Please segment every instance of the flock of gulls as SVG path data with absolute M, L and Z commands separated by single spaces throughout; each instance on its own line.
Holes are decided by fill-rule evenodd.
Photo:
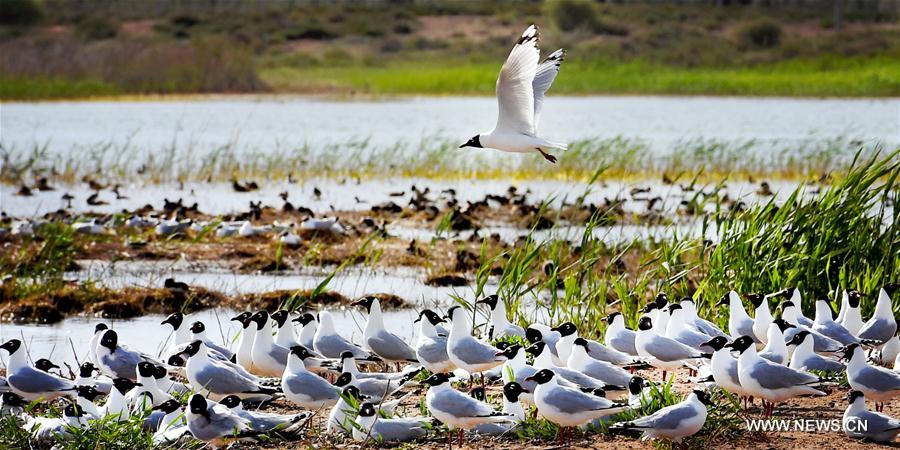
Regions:
M 584 338 L 573 323 L 518 325 L 510 321 L 505 301 L 492 294 L 471 307 L 453 306 L 443 314 L 425 308 L 418 316 L 418 339 L 412 344 L 387 329 L 378 299 L 366 296 L 354 303 L 368 314 L 361 342 L 352 342 L 337 329 L 329 312 L 248 311 L 231 318 L 242 328 L 234 348 L 208 337 L 205 325 L 175 312 L 160 324 L 174 332 L 161 354 L 150 355 L 129 348 L 125 342 L 140 340 L 141 336 L 122 336 L 101 322 L 86 349 L 79 349 L 77 374 L 65 378 L 58 366 L 43 358 L 33 364 L 22 341 L 13 338 L 0 346 L 6 354 L 6 377 L 0 380 L 0 415 L 19 421 L 37 442 L 65 439 L 97 419 L 128 421 L 152 433 L 157 445 L 195 439 L 217 447 L 231 440 L 255 440 L 263 436 L 302 438 L 319 415 L 328 434 L 346 435 L 356 441 L 394 442 L 419 440 L 446 427 L 448 445 L 469 435 L 515 436 L 533 414 L 559 426 L 559 440 L 567 443 L 572 429 L 604 425 L 613 431 L 679 443 L 702 430 L 718 389 L 742 398 L 746 408 L 759 397 L 765 418 L 781 403 L 793 397 L 826 395 L 822 389 L 837 386 L 844 373 L 850 388 L 843 424 L 847 436 L 892 442 L 900 431 L 900 421 L 882 414 L 883 404 L 900 394 L 900 344 L 891 299 L 900 286 L 890 284 L 879 291 L 874 315 L 864 322 L 860 308 L 861 292 L 844 291 L 839 313 L 835 319 L 829 301 L 817 300 L 814 320 L 803 316 L 799 289 L 745 297 L 755 308 L 752 319 L 738 293 L 731 291 L 717 304 L 728 309 L 727 331 L 700 317 L 693 298 L 672 302 L 662 293 L 644 307 L 633 331 L 622 313 L 609 313 L 603 342 Z M 493 131 L 476 135 L 461 146 L 524 153 L 537 152 L 552 163 L 557 159 L 547 151 L 567 147 L 536 136 L 536 127 L 544 96 L 558 73 L 566 51 L 559 49 L 540 62 L 538 28 L 532 25 L 520 37 L 497 78 L 499 118 Z M 642 417 L 638 414 L 660 384 L 635 374 L 650 367 L 661 370 L 663 383 L 677 371 L 687 367 L 692 390 L 683 400 Z M 427 415 L 400 417 L 398 407 L 410 399 L 417 385 L 427 389 L 422 404 Z M 27 403 L 63 401 L 63 417 L 34 417 L 25 410 Z M 143 224 L 138 216 L 132 226 L 155 226 L 158 234 L 170 234 L 193 224 L 175 219 Z M 259 232 L 247 222 L 220 225 L 219 233 L 249 235 Z M 283 400 L 299 411 L 283 414 L 263 411 L 273 400 Z M 499 410 L 490 401 L 485 388 L 502 383 Z M 485 327 L 475 327 L 480 306 L 489 310 Z M 308 225 L 341 231 L 337 222 L 319 221 Z M 92 222 L 78 225 L 85 232 L 103 232 Z M 773 303 L 779 304 L 780 319 L 769 309 Z M 866 400 L 874 402 L 876 411 L 867 410 Z
M 880 288 L 874 315 L 864 322 L 860 310 L 861 292 L 846 290 L 836 319 L 827 300 L 817 300 L 815 319 L 804 318 L 798 306 L 803 302 L 798 289 L 788 289 L 769 295 L 746 295 L 756 310 L 751 319 L 739 295 L 732 291 L 719 302 L 728 308 L 728 331 L 699 316 L 693 298 L 674 303 L 661 293 L 641 310 L 636 331 L 628 328 L 621 312 L 610 313 L 603 342 L 585 339 L 570 321 L 553 327 L 535 322 L 525 329 L 509 321 L 505 302 L 494 294 L 477 301 L 473 308 L 453 305 L 443 315 L 427 308 L 418 314 L 418 340 L 411 344 L 387 329 L 378 298 L 367 296 L 352 303 L 366 312 L 367 320 L 359 344 L 340 334 L 329 312 L 247 311 L 232 318 L 242 329 L 233 349 L 208 337 L 205 325 L 175 312 L 160 323 L 173 332 L 156 357 L 129 348 L 116 331 L 99 322 L 73 379 L 62 376 L 58 366 L 43 358 L 32 364 L 21 341 L 13 338 L 0 346 L 6 353 L 7 376 L 0 381 L 3 416 L 14 416 L 38 442 L 65 439 L 77 428 L 111 415 L 114 420 L 136 420 L 161 445 L 194 438 L 218 447 L 231 439 L 254 440 L 264 435 L 301 439 L 318 415 L 327 433 L 378 443 L 418 440 L 435 433 L 443 423 L 451 448 L 454 432 L 461 446 L 465 435 L 515 436 L 532 413 L 558 426 L 563 443 L 575 427 L 587 430 L 602 424 L 614 431 L 642 433 L 644 439 L 666 439 L 677 443 L 703 429 L 716 389 L 744 398 L 746 406 L 760 397 L 764 417 L 769 417 L 779 403 L 794 397 L 826 395 L 821 389 L 836 386 L 843 373 L 851 389 L 843 422 L 847 436 L 892 442 L 900 431 L 900 421 L 880 413 L 883 403 L 900 394 L 900 340 L 890 297 L 900 290 L 896 284 Z M 634 373 L 652 367 L 662 371 L 662 384 L 679 369 L 688 368 L 692 390 L 684 400 L 643 417 L 619 422 L 617 414 L 645 406 L 659 385 Z M 62 418 L 32 417 L 24 409 L 28 402 L 49 402 L 65 397 Z M 427 389 L 423 404 L 429 415 L 400 418 L 397 407 L 408 400 L 419 385 Z M 300 411 L 279 415 L 260 409 L 281 398 Z M 502 383 L 501 409 L 486 401 L 486 386 Z M 483 337 L 474 335 L 478 307 L 486 308 Z M 781 318 L 774 319 L 769 304 L 780 300 Z M 876 411 L 867 410 L 866 399 L 875 403 Z

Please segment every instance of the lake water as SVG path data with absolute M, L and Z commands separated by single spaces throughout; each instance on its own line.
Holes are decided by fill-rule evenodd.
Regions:
M 36 146 L 46 146 L 50 154 L 64 154 L 75 149 L 110 145 L 157 153 L 172 148 L 199 156 L 227 145 L 239 151 L 263 152 L 273 149 L 289 150 L 308 144 L 312 149 L 366 139 L 375 148 L 404 143 L 413 145 L 436 138 L 462 142 L 478 132 L 490 130 L 496 121 L 497 102 L 491 97 L 418 98 L 377 101 L 335 101 L 295 96 L 243 97 L 204 97 L 189 100 L 4 103 L 0 109 L 2 124 L 0 143 L 6 151 L 29 151 Z M 824 99 L 636 96 L 630 97 L 551 97 L 545 102 L 538 133 L 552 140 L 570 142 L 580 139 L 622 137 L 642 140 L 655 149 L 669 150 L 679 142 L 701 139 L 729 142 L 756 141 L 761 149 L 771 151 L 800 143 L 825 142 L 841 138 L 895 146 L 900 142 L 900 99 Z

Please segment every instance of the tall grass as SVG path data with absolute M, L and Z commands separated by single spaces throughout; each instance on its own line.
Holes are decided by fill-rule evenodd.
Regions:
M 289 178 L 378 178 L 419 177 L 437 179 L 526 179 L 589 180 L 599 168 L 605 167 L 604 177 L 613 178 L 655 178 L 667 173 L 672 179 L 680 175 L 702 173 L 706 179 L 720 179 L 732 175 L 789 179 L 804 179 L 844 170 L 852 161 L 858 142 L 842 139 L 786 143 L 750 140 L 745 141 L 691 140 L 678 142 L 671 149 L 657 150 L 644 140 L 619 137 L 574 141 L 568 151 L 559 154 L 558 169 L 548 172 L 546 162 L 535 155 L 520 155 L 514 158 L 499 158 L 491 152 L 457 149 L 459 143 L 439 136 L 429 136 L 418 142 L 401 141 L 388 146 L 374 146 L 366 138 L 322 146 L 281 147 L 249 150 L 233 141 L 214 149 L 196 148 L 194 144 L 176 144 L 164 149 L 139 148 L 128 142 L 120 144 L 103 143 L 74 147 L 65 152 L 48 150 L 49 143 L 31 148 L 11 148 L 0 146 L 0 181 L 10 183 L 29 181 L 36 175 L 52 175 L 55 181 L 72 183 L 101 172 L 108 182 L 166 183 L 196 181 L 228 181 L 235 177 L 277 182 Z M 864 153 L 869 154 L 877 150 L 878 146 L 867 146 Z

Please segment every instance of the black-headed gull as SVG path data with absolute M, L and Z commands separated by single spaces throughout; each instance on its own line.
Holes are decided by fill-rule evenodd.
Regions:
M 852 334 L 856 337 L 865 324 L 863 320 L 860 307 L 861 297 L 860 293 L 855 290 L 844 290 L 842 294 L 842 303 L 838 317 L 834 320 L 844 327 Z
M 456 369 L 455 365 L 449 358 L 447 351 L 447 336 L 438 333 L 438 325 L 446 321 L 436 313 L 426 308 L 420 313 L 419 318 L 415 320 L 419 323 L 419 335 L 416 347 L 416 356 L 420 364 L 432 373 L 442 373 L 451 372 Z
M 155 365 L 161 365 L 161 363 L 148 355 L 131 349 L 124 345 L 119 344 L 119 338 L 116 331 L 108 329 L 103 331 L 97 346 L 96 351 L 97 365 L 102 373 L 112 378 L 121 377 L 136 380 L 137 376 L 137 365 L 142 361 L 150 362 Z
M 741 385 L 738 372 L 738 363 L 736 358 L 732 355 L 727 338 L 720 336 L 716 336 L 704 344 L 714 350 L 710 363 L 711 374 L 717 386 L 726 391 L 739 396 L 744 401 L 746 407 L 746 401 L 752 394 L 745 390 Z
M 359 426 L 351 426 L 354 440 L 360 442 L 371 440 L 378 443 L 407 442 L 422 438 L 426 435 L 430 424 L 430 420 L 422 417 L 416 418 L 383 418 L 378 415 L 374 403 L 365 402 L 360 407 L 359 414 L 355 421 Z
M 327 358 L 340 358 L 341 354 L 346 351 L 351 351 L 356 359 L 361 360 L 376 360 L 378 358 L 339 335 L 335 330 L 333 319 L 329 311 L 323 311 L 318 314 L 318 325 L 314 339 L 314 350 L 320 354 Z
M 533 394 L 535 403 L 541 416 L 560 427 L 560 441 L 564 439 L 566 435 L 565 430 L 570 427 L 580 426 L 599 418 L 615 414 L 627 408 L 628 404 L 615 403 L 605 398 L 573 388 L 559 385 L 554 372 L 548 369 L 543 369 L 525 380 L 538 382 L 538 386 Z
M 436 419 L 447 426 L 450 431 L 459 430 L 458 437 L 459 445 L 462 446 L 462 431 L 473 428 L 483 423 L 496 422 L 504 422 L 514 420 L 514 416 L 495 411 L 489 404 L 482 402 L 452 388 L 449 375 L 440 373 L 431 375 L 421 382 L 429 386 L 425 399 L 425 404 L 427 408 Z M 452 437 L 448 435 L 448 443 Z
M 6 366 L 7 374 L 7 382 L 12 392 L 30 401 L 39 399 L 50 400 L 63 396 L 75 396 L 75 386 L 73 382 L 39 370 L 29 365 L 26 358 L 26 351 L 20 340 L 12 339 L 0 345 L 0 349 L 7 351 L 9 355 Z
M 889 284 L 879 290 L 879 296 L 873 316 L 863 325 L 858 334 L 859 339 L 866 339 L 879 342 L 882 344 L 887 342 L 896 334 L 898 327 L 897 322 L 893 314 L 892 304 L 890 296 L 900 288 L 900 284 Z
M 847 379 L 852 389 L 863 392 L 866 397 L 876 402 L 876 410 L 880 412 L 883 408 L 883 403 L 895 397 L 900 395 L 900 374 L 885 368 L 868 364 L 862 348 L 857 344 L 851 344 L 846 347 L 844 357 L 847 361 Z
M 308 370 L 303 360 L 311 356 L 304 346 L 296 346 L 291 348 L 286 367 L 283 374 L 281 386 L 285 397 L 293 403 L 305 408 L 313 410 L 334 405 L 339 399 L 338 391 L 323 378 Z
M 756 340 L 753 330 L 754 321 L 749 316 L 744 307 L 739 295 L 736 291 L 731 291 L 718 302 L 716 306 L 728 306 L 729 310 L 728 332 L 732 339 L 745 335 L 753 337 L 757 343 L 761 341 Z
M 472 329 L 465 310 L 455 305 L 448 311 L 451 321 L 451 328 L 449 333 L 447 350 L 449 358 L 456 366 L 472 375 L 490 370 L 504 363 L 506 359 L 498 349 L 476 338 L 471 335 Z
M 312 416 L 312 412 L 304 412 L 293 414 L 280 414 L 257 411 L 244 410 L 241 398 L 232 394 L 220 400 L 219 404 L 224 405 L 239 416 L 249 421 L 252 429 L 261 432 L 290 432 L 289 428 L 301 423 Z
M 659 334 L 655 331 L 650 317 L 645 316 L 640 319 L 636 339 L 636 345 L 639 355 L 651 365 L 663 370 L 663 380 L 669 370 L 675 370 L 685 365 L 692 360 L 697 360 L 705 356 L 699 350 L 688 346 L 671 338 Z M 695 361 L 690 365 L 697 365 Z
M 558 73 L 566 52 L 562 49 L 555 51 L 541 63 L 540 58 L 538 26 L 531 25 L 519 38 L 500 71 L 496 84 L 499 112 L 497 124 L 492 131 L 474 136 L 460 147 L 490 148 L 508 152 L 523 153 L 537 152 L 553 164 L 557 159 L 546 151 L 553 149 L 567 149 L 567 144 L 551 142 L 537 136 L 536 131 L 544 96 Z
M 900 431 L 900 421 L 883 414 L 876 412 L 868 411 L 865 404 L 865 398 L 862 391 L 852 390 L 847 393 L 848 405 L 842 419 L 843 430 L 848 437 L 886 443 L 893 442 Z
M 814 344 L 810 332 L 803 330 L 794 335 L 788 343 L 789 346 L 793 346 L 794 350 L 791 354 L 789 367 L 798 370 L 808 371 L 841 372 L 845 369 L 845 365 L 833 359 L 822 356 L 814 352 Z
M 816 395 L 821 396 L 826 394 L 811 386 L 821 381 L 818 376 L 810 373 L 789 368 L 762 358 L 758 355 L 753 341 L 750 336 L 741 336 L 728 346 L 741 353 L 738 359 L 738 373 L 741 387 L 751 395 L 763 399 L 766 417 L 770 417 L 776 404 L 786 399 L 802 395 Z
M 643 432 L 642 440 L 655 439 L 667 439 L 677 443 L 701 430 L 706 422 L 707 414 L 707 407 L 713 405 L 708 394 L 703 391 L 695 390 L 682 402 L 663 408 L 650 415 L 627 422 L 621 422 L 614 425 L 610 429 L 638 430 Z
M 796 326 L 786 322 L 782 319 L 775 319 L 769 326 L 765 347 L 759 352 L 759 356 L 766 359 L 779 364 L 785 365 L 789 362 L 788 358 L 789 354 L 784 335 L 784 331 L 790 328 L 796 328 Z
M 188 430 L 197 439 L 205 442 L 212 447 L 222 447 L 230 437 L 239 440 L 250 440 L 259 433 L 254 433 L 248 420 L 241 417 L 223 405 L 209 401 L 200 394 L 195 394 L 189 399 L 186 417 Z
M 189 344 L 186 351 L 188 358 L 185 370 L 187 378 L 194 390 L 208 395 L 213 399 L 219 399 L 232 394 L 245 399 L 264 400 L 270 399 L 275 392 L 275 390 L 262 385 L 259 379 L 245 372 L 236 365 L 226 362 L 209 359 L 206 345 L 199 339 Z
M 379 300 L 372 296 L 366 296 L 352 303 L 353 306 L 363 306 L 366 310 L 368 315 L 364 331 L 363 342 L 370 351 L 386 362 L 418 362 L 415 350 L 397 335 L 386 330 Z
M 490 339 L 496 339 L 509 336 L 516 336 L 525 337 L 525 330 L 520 326 L 510 323 L 507 317 L 507 311 L 505 302 L 497 297 L 499 296 L 495 294 L 486 297 L 483 299 L 476 301 L 476 305 L 482 304 L 487 305 L 490 309 L 490 322 L 491 326 Z
M 635 339 L 636 335 L 634 331 L 627 328 L 625 322 L 624 316 L 618 312 L 614 312 L 603 318 L 608 324 L 605 334 L 604 341 L 607 347 L 614 349 L 618 351 L 635 357 L 639 356 L 635 344 Z

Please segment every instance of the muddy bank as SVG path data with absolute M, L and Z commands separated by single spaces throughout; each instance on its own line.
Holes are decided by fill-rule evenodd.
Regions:
M 238 310 L 253 309 L 266 309 L 271 311 L 282 308 L 294 309 L 348 307 L 353 300 L 337 292 L 326 290 L 316 293 L 310 289 L 274 291 L 240 295 L 230 295 L 196 286 L 168 288 L 129 287 L 119 289 L 111 289 L 91 283 L 67 283 L 54 290 L 44 290 L 19 298 L 12 283 L 2 283 L 0 289 L 0 322 L 52 324 L 71 316 L 81 315 L 105 319 L 127 319 L 152 314 L 168 314 L 175 312 L 191 313 L 212 308 L 226 308 Z M 388 310 L 412 307 L 410 303 L 394 294 L 371 293 L 382 300 L 383 307 Z

